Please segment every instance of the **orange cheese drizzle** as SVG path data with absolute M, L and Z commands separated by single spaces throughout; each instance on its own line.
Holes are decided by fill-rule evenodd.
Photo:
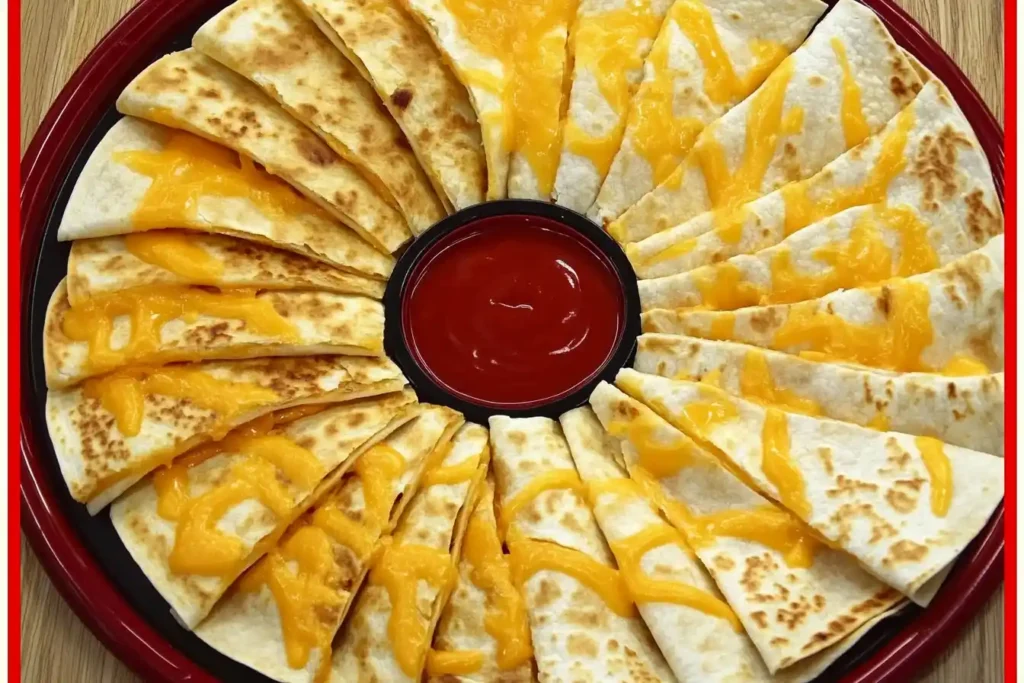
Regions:
M 255 291 L 242 289 L 213 292 L 186 286 L 158 285 L 105 294 L 85 300 L 65 311 L 62 322 L 62 331 L 70 340 L 88 343 L 87 367 L 94 372 L 101 372 L 131 363 L 150 363 L 168 359 L 191 360 L 162 348 L 161 332 L 165 324 L 178 318 L 190 324 L 202 316 L 242 321 L 250 333 L 291 342 L 298 338 L 298 329 L 280 314 L 269 300 L 258 298 Z M 129 316 L 131 325 L 130 337 L 124 346 L 115 350 L 110 343 L 115 321 L 119 316 Z
M 451 557 L 447 552 L 419 544 L 395 544 L 386 548 L 370 572 L 369 579 L 371 584 L 383 586 L 387 591 L 392 605 L 388 625 L 388 634 L 397 662 L 404 673 L 411 678 L 418 679 L 423 669 L 429 645 L 429 620 L 420 614 L 417 603 L 418 582 L 423 581 L 438 589 L 442 589 L 450 584 L 456 576 Z
M 132 216 L 134 230 L 175 227 L 203 229 L 210 227 L 207 220 L 201 217 L 199 211 L 202 197 L 239 198 L 249 200 L 271 221 L 280 221 L 304 215 L 316 215 L 331 221 L 327 213 L 300 195 L 288 185 L 255 166 L 249 158 L 195 135 L 178 130 L 168 131 L 168 139 L 161 150 L 126 150 L 115 152 L 112 156 L 115 161 L 138 173 L 151 178 L 152 182 Z
M 664 523 L 655 523 L 629 537 L 609 542 L 622 576 L 633 599 L 638 603 L 667 603 L 681 605 L 727 621 L 738 631 L 740 627 L 737 617 L 727 604 L 712 594 L 680 581 L 655 579 L 645 573 L 641 564 L 643 558 L 650 550 L 671 544 L 677 545 L 687 553 L 691 552 L 678 530 Z M 587 481 L 589 501 L 595 509 L 602 494 L 613 494 L 629 498 L 645 499 L 643 489 L 635 482 L 625 477 Z
M 155 230 L 126 235 L 124 239 L 127 251 L 143 261 L 179 276 L 191 283 L 216 285 L 224 270 L 224 262 L 196 244 L 187 234 L 171 230 Z
M 939 517 L 946 517 L 951 503 L 953 489 L 952 470 L 949 458 L 945 452 L 943 442 L 932 437 L 919 436 L 914 439 L 930 477 L 930 503 L 933 514 Z

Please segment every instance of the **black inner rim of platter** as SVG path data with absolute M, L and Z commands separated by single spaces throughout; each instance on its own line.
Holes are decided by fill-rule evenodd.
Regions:
M 601 381 L 612 381 L 619 369 L 631 364 L 636 352 L 636 339 L 640 332 L 640 303 L 635 274 L 623 251 L 607 233 L 585 217 L 573 211 L 545 202 L 529 200 L 499 200 L 472 206 L 444 219 L 406 248 L 400 257 L 389 280 L 384 299 L 385 311 L 385 351 L 401 368 L 421 401 L 446 405 L 462 412 L 469 420 L 486 425 L 488 416 L 500 414 L 516 417 L 543 416 L 554 418 L 585 403 L 593 389 Z M 418 361 L 419 353 L 410 348 L 404 323 L 407 286 L 417 273 L 418 267 L 435 246 L 453 233 L 483 220 L 497 217 L 536 217 L 556 222 L 567 231 L 577 233 L 581 242 L 612 269 L 620 285 L 623 302 L 623 319 L 618 338 L 611 353 L 589 378 L 549 401 L 522 408 L 503 407 L 473 402 L 449 389 Z
M 219 679 L 227 681 L 250 681 L 271 683 L 270 679 L 218 653 L 180 625 L 172 616 L 168 606 L 127 552 L 113 528 L 107 509 L 91 517 L 85 507 L 72 499 L 62 478 L 49 437 L 46 433 L 38 435 L 41 448 L 38 454 L 60 505 L 60 512 L 75 530 L 79 538 L 110 580 L 117 586 L 128 603 L 168 642 Z M 31 401 L 36 425 L 45 425 L 46 382 L 42 359 L 43 326 L 47 304 L 52 293 L 66 273 L 70 244 L 56 242 L 57 230 L 71 191 L 89 155 L 109 128 L 120 118 L 111 103 L 88 140 L 79 152 L 53 204 L 45 226 L 40 254 L 34 264 L 22 342 L 28 380 L 25 390 L 32 392 Z M 922 609 L 912 605 L 873 628 L 852 648 L 815 680 L 819 682 L 835 681 L 867 659 L 892 637 L 920 615 Z M 501 202 L 492 202 L 464 210 L 476 218 L 507 211 Z M 163 53 L 188 48 L 197 24 L 163 47 Z M 613 371 L 632 362 L 635 345 L 628 345 L 624 356 L 616 355 L 605 369 Z M 552 208 L 581 219 L 608 240 L 612 239 L 586 219 L 570 211 L 540 202 L 524 202 Z M 384 344 L 389 355 L 396 360 L 394 331 L 389 323 Z M 424 385 L 417 385 L 415 373 L 402 365 L 423 400 L 432 400 Z M 385 299 L 393 295 L 393 284 L 409 273 L 402 269 L 403 255 L 392 279 Z M 409 248 L 410 252 L 440 233 L 445 221 Z M 551 406 L 551 414 L 563 412 L 575 406 L 558 403 Z M 467 405 L 467 417 L 474 420 L 475 408 Z M 210 9 L 211 17 L 223 3 L 214 3 Z M 626 335 L 635 340 L 636 333 Z M 681 640 L 688 634 L 679 633 Z

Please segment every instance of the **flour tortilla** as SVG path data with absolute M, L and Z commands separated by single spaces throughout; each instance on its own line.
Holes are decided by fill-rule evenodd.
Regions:
M 326 354 L 378 356 L 383 354 L 384 311 L 381 303 L 365 297 L 310 291 L 267 291 L 256 294 L 256 299 L 268 301 L 282 318 L 293 324 L 298 338 L 289 340 L 248 329 L 243 320 L 202 315 L 171 320 L 161 328 L 160 348 L 134 357 L 125 356 L 111 365 L 96 365 L 89 362 L 89 343 L 72 339 L 63 332 L 64 315 L 70 310 L 65 281 L 61 281 L 50 300 L 44 325 L 44 360 L 48 387 L 52 389 L 70 386 L 87 378 L 131 365 L 164 363 L 178 361 L 217 360 L 274 356 L 308 356 Z M 113 349 L 122 348 L 131 336 L 131 320 L 129 316 L 116 316 L 110 336 Z
M 603 681 L 673 681 L 674 677 L 639 616 L 622 617 L 611 610 L 600 596 L 568 575 L 552 570 L 541 570 L 526 580 L 522 588 L 528 610 L 539 680 L 563 680 L 584 678 Z M 552 470 L 575 470 L 568 446 L 557 422 L 547 418 L 515 418 L 492 416 L 490 422 L 494 464 L 500 507 L 539 474 Z M 547 490 L 520 509 L 511 526 L 528 539 L 555 544 L 578 551 L 607 566 L 614 567 L 614 559 L 586 502 L 573 490 Z
M 87 397 L 83 388 L 48 391 L 46 407 L 47 428 L 62 475 L 73 498 L 88 505 L 93 515 L 148 472 L 160 464 L 215 436 L 214 431 L 222 417 L 215 410 L 198 405 L 186 399 L 157 394 L 145 395 L 141 426 L 137 435 L 129 437 L 120 432 L 112 413 L 103 407 L 99 399 Z M 276 400 L 233 417 L 224 427 L 231 428 L 276 410 L 302 405 L 352 400 L 401 390 L 407 382 L 398 367 L 388 359 L 338 357 L 266 358 L 244 361 L 206 362 L 192 367 L 221 382 L 253 384 L 277 393 Z M 114 479 L 113 483 L 103 485 L 107 479 Z
M 504 199 L 509 184 L 510 144 L 506 122 L 514 113 L 506 110 L 508 100 L 503 93 L 508 75 L 503 62 L 479 50 L 463 32 L 457 17 L 450 11 L 444 0 L 405 0 L 405 6 L 430 37 L 465 87 L 480 124 L 487 167 L 487 200 Z M 474 81 L 472 75 L 477 73 L 485 73 L 488 80 L 501 85 L 501 89 L 497 92 Z
M 214 277 L 198 277 L 173 271 L 139 257 L 129 249 L 131 237 L 117 236 L 73 241 L 68 262 L 67 290 L 69 302 L 74 305 L 92 297 L 142 286 L 163 285 L 208 285 L 223 288 L 251 288 L 267 290 L 318 290 L 344 294 L 355 294 L 380 300 L 383 296 L 385 283 L 363 276 L 347 273 L 322 263 L 295 254 L 256 243 L 221 235 L 176 231 L 158 231 L 177 236 L 200 249 L 222 265 L 222 271 Z
M 197 134 L 246 155 L 283 179 L 372 244 L 386 253 L 395 251 L 411 237 L 402 216 L 354 166 L 340 157 L 314 134 L 254 85 L 215 61 L 191 49 L 164 56 L 146 68 L 120 95 L 117 102 L 118 111 Z
M 944 261 L 983 245 L 986 240 L 1003 232 L 1003 217 L 987 158 L 967 121 L 944 86 L 937 79 L 927 82 L 915 100 L 882 130 L 828 164 L 823 169 L 800 184 L 815 209 L 826 214 L 823 219 L 850 205 L 850 200 L 830 204 L 823 200 L 850 194 L 857 205 L 880 202 L 913 212 L 928 228 L 928 240 Z M 795 244 L 795 240 L 814 240 L 804 233 L 820 232 L 833 223 L 823 220 L 804 228 L 797 215 L 787 215 L 786 194 L 798 188 L 791 185 L 746 204 L 739 234 L 727 237 L 716 231 L 716 215 L 708 212 L 628 246 L 626 250 L 640 278 L 653 278 L 687 271 L 741 254 L 752 254 L 781 243 Z M 892 171 L 884 174 L 883 153 L 892 155 Z M 871 190 L 868 181 L 875 174 L 884 181 Z
M 656 187 L 660 178 L 655 165 L 669 171 L 683 161 L 697 135 L 705 126 L 721 116 L 755 89 L 781 59 L 798 47 L 827 6 L 817 0 L 787 0 L 766 5 L 758 0 L 696 0 L 679 0 L 670 7 L 645 63 L 643 80 L 631 101 L 621 145 L 587 215 L 594 220 L 606 225 Z M 715 64 L 705 64 L 687 32 L 694 7 L 706 11 L 723 52 L 719 57 L 729 64 L 741 87 L 724 98 L 708 90 L 709 81 L 720 83 L 726 77 Z M 641 119 L 651 110 L 660 111 L 666 106 L 676 123 L 685 125 L 686 135 L 655 151 L 653 160 L 643 150 Z M 753 48 L 765 43 L 777 47 L 779 52 L 763 63 Z
M 427 34 L 397 0 L 368 3 L 357 0 L 297 0 L 297 4 L 310 16 L 333 43 L 373 86 L 403 131 L 447 209 L 460 209 L 484 201 L 486 192 L 487 170 L 479 125 L 467 92 L 449 68 Z
M 1002 371 L 1004 362 L 1003 343 L 1003 237 L 994 238 L 983 248 L 966 255 L 940 269 L 905 279 L 894 279 L 883 285 L 838 291 L 821 298 L 794 304 L 748 307 L 735 312 L 684 311 L 661 309 L 646 312 L 642 316 L 644 331 L 688 335 L 704 338 L 722 338 L 795 354 L 804 351 L 828 351 L 811 338 L 799 342 L 777 341 L 776 333 L 792 315 L 811 313 L 867 326 L 880 326 L 892 321 L 890 305 L 899 291 L 911 287 L 923 287 L 929 294 L 928 315 L 933 332 L 932 341 L 913 362 L 914 367 L 886 368 L 907 371 L 939 371 L 956 358 L 966 356 L 983 363 L 991 373 Z M 724 323 L 730 328 L 724 337 L 719 337 L 712 326 Z M 902 341 L 906 341 L 907 329 L 893 328 L 893 332 Z
M 753 94 L 703 131 L 687 159 L 660 185 L 608 226 L 620 243 L 634 242 L 676 225 L 706 211 L 733 203 L 733 198 L 715 201 L 699 160 L 702 150 L 709 152 L 720 146 L 732 174 L 755 149 L 770 158 L 763 170 L 752 162 L 749 168 L 756 172 L 748 178 L 741 203 L 772 192 L 787 183 L 810 177 L 829 162 L 862 140 L 848 139 L 842 124 L 843 72 L 833 41 L 844 48 L 851 70 L 851 76 L 858 86 L 865 133 L 876 132 L 914 98 L 922 85 L 918 76 L 874 12 L 854 0 L 840 0 L 825 16 L 808 38 Z M 785 94 L 779 135 L 757 138 L 757 131 L 771 126 L 766 113 L 758 110 L 758 104 L 781 86 Z M 748 132 L 756 146 L 747 149 Z M 791 77 L 786 80 L 787 61 L 792 67 Z M 857 110 L 850 99 L 850 110 Z
M 851 635 L 824 650 L 771 675 L 746 632 L 736 632 L 726 620 L 682 605 L 666 603 L 640 603 L 638 608 L 680 683 L 702 683 L 710 677 L 740 683 L 749 682 L 802 683 L 813 679 L 854 644 L 876 620 L 869 620 Z M 578 470 L 586 482 L 629 478 L 620 462 L 623 448 L 633 448 L 606 433 L 592 409 L 584 407 L 565 414 L 560 418 Z M 666 528 L 671 526 L 659 515 L 657 505 L 638 488 L 635 496 L 605 493 L 592 502 L 595 515 L 605 537 L 611 541 L 623 539 L 650 527 Z M 724 599 L 698 557 L 681 545 L 667 544 L 646 552 L 640 564 L 645 573 L 655 578 L 690 585 L 719 599 Z M 604 413 L 621 411 L 631 400 L 608 385 L 602 385 L 591 399 Z
M 1000 456 L 1004 455 L 1004 378 L 1002 373 L 972 376 L 945 376 L 926 373 L 893 373 L 811 361 L 792 355 L 735 343 L 672 335 L 646 334 L 639 337 L 634 370 L 670 378 L 699 380 L 714 376 L 716 385 L 733 395 L 744 396 L 741 377 L 744 366 L 756 354 L 763 356 L 775 388 L 815 402 L 825 417 L 869 427 L 881 420 L 887 422 L 889 430 L 913 435 L 932 436 L 951 444 Z M 792 410 L 785 404 L 778 404 L 781 409 Z
M 643 76 L 643 61 L 650 49 L 672 0 L 640 0 L 634 3 L 623 0 L 581 0 L 570 38 L 570 48 L 574 61 L 567 111 L 563 127 L 561 153 L 552 198 L 556 203 L 584 214 L 594 202 L 608 167 L 573 149 L 574 130 L 589 139 L 608 140 L 613 147 L 618 147 L 627 114 L 625 103 L 631 99 Z M 595 73 L 595 66 L 600 69 L 624 70 L 626 92 L 612 94 L 621 101 L 610 100 L 600 83 L 600 73 Z M 605 63 L 613 59 L 619 49 L 630 54 L 637 64 Z M 617 18 L 622 12 L 629 12 L 626 19 Z M 605 27 L 605 22 L 613 22 L 612 27 Z M 601 28 L 592 31 L 588 25 Z
M 320 461 L 326 474 L 313 489 L 305 488 L 279 472 L 278 481 L 286 487 L 293 508 L 281 519 L 257 500 L 248 500 L 232 508 L 217 524 L 217 530 L 240 539 L 250 554 L 239 574 L 273 545 L 273 541 L 295 520 L 332 488 L 357 457 L 410 418 L 402 409 L 409 403 L 407 395 L 397 395 L 342 405 L 288 424 L 278 432 L 290 439 L 298 441 Z M 111 520 L 123 543 L 148 579 L 171 607 L 173 613 L 188 628 L 195 628 L 238 576 L 209 576 L 175 573 L 170 569 L 169 560 L 179 523 L 163 518 L 157 509 L 159 497 L 151 479 L 146 479 L 114 503 L 111 509 Z M 190 497 L 198 497 L 232 477 L 232 465 L 248 456 L 226 451 L 190 468 L 187 473 Z
M 313 683 L 322 663 L 319 650 L 313 647 L 304 668 L 291 668 L 287 659 L 279 605 L 265 582 L 254 592 L 245 592 L 233 586 L 195 630 L 196 635 L 223 654 L 243 663 L 265 675 L 285 683 Z M 406 460 L 407 468 L 391 488 L 392 510 L 383 535 L 390 534 L 403 511 L 409 505 L 431 453 L 446 446 L 460 421 L 452 411 L 435 406 L 418 406 L 408 411 L 408 420 L 380 441 L 397 452 Z M 344 621 L 375 556 L 361 557 L 357 551 L 328 536 L 340 576 L 340 583 L 335 587 L 341 606 L 314 612 L 322 617 L 330 630 L 336 632 Z M 353 520 L 360 521 L 365 509 L 365 501 L 360 477 L 350 469 L 335 487 L 321 499 L 314 509 L 330 506 Z M 288 536 L 313 523 L 311 511 L 289 528 Z M 248 571 L 256 572 L 271 559 L 265 556 Z
M 933 577 L 950 564 L 984 526 L 1003 497 L 1003 459 L 949 444 L 943 446 L 950 468 L 951 499 L 947 514 L 936 514 L 929 500 L 933 483 L 914 437 L 893 432 L 880 432 L 841 422 L 784 412 L 788 430 L 789 461 L 802 477 L 810 512 L 794 511 L 811 527 L 860 561 L 871 573 L 911 598 Z M 715 393 L 715 400 L 731 401 L 739 413 L 733 418 L 703 426 L 700 437 L 715 445 L 763 491 L 780 501 L 779 490 L 762 469 L 763 452 L 761 434 L 766 417 L 766 408 L 698 383 L 672 380 L 623 369 L 616 380 L 618 385 L 675 421 L 688 404 L 707 400 L 708 391 Z
M 816 551 L 810 568 L 790 567 L 781 552 L 755 542 L 723 535 L 714 537 L 711 545 L 697 547 L 697 555 L 741 621 L 768 670 L 780 680 L 807 680 L 821 671 L 829 662 L 851 646 L 873 623 L 902 604 L 902 596 L 865 572 L 852 557 L 824 546 Z M 692 465 L 657 481 L 666 496 L 698 516 L 731 510 L 759 511 L 772 505 L 726 470 L 718 460 L 640 402 L 604 382 L 591 395 L 591 405 L 605 427 L 641 419 L 652 428 L 644 435 L 663 445 L 677 444 L 688 452 Z M 620 443 L 631 476 L 638 476 L 639 455 L 628 437 Z
M 452 441 L 452 446 L 438 466 L 452 466 L 478 456 L 480 464 L 474 477 L 468 481 L 454 484 L 437 484 L 421 488 L 404 513 L 397 527 L 392 548 L 398 548 L 407 544 L 421 545 L 447 553 L 453 565 L 458 562 L 466 526 L 487 467 L 487 431 L 478 425 L 469 424 L 463 427 Z M 389 635 L 389 622 L 392 617 L 392 605 L 387 588 L 373 583 L 372 579 L 357 596 L 352 615 L 335 651 L 332 663 L 332 676 L 337 680 L 377 680 L 418 682 L 422 676 L 409 677 L 397 662 Z M 424 581 L 418 584 L 416 599 L 420 618 L 426 625 L 425 655 L 442 610 L 452 589 L 452 584 L 436 586 Z
M 473 651 L 483 653 L 482 667 L 470 674 L 444 674 L 440 676 L 430 675 L 428 668 L 427 682 L 432 683 L 532 683 L 535 679 L 530 660 L 510 670 L 501 669 L 497 663 L 498 643 L 487 631 L 485 625 L 486 610 L 489 600 L 486 592 L 474 584 L 472 577 L 473 566 L 463 555 L 458 564 L 458 581 L 443 611 L 435 632 L 433 650 L 443 652 L 460 652 Z M 479 496 L 468 525 L 479 523 L 489 526 L 497 534 L 497 522 L 495 516 L 494 485 L 488 478 L 481 483 Z M 503 570 L 506 579 L 510 580 L 511 571 L 506 562 Z
M 778 244 L 752 254 L 740 254 L 722 262 L 702 266 L 686 272 L 640 281 L 641 305 L 644 310 L 663 308 L 701 308 L 713 310 L 733 310 L 747 306 L 797 302 L 826 295 L 840 289 L 877 284 L 891 278 L 912 276 L 949 263 L 985 245 L 989 235 L 979 242 L 963 230 L 960 223 L 920 224 L 928 233 L 910 245 L 903 228 L 905 220 L 918 221 L 921 215 L 905 205 L 896 210 L 878 204 L 852 208 L 800 230 Z M 867 257 L 862 267 L 853 267 L 847 259 L 854 255 Z M 934 259 L 914 259 L 913 254 L 928 252 Z M 863 235 L 870 235 L 870 252 L 865 249 Z M 775 269 L 784 263 L 781 276 Z M 803 278 L 794 282 L 791 275 Z
M 194 48 L 254 82 L 293 116 L 305 124 L 343 158 L 355 165 L 392 205 L 399 209 L 413 233 L 419 234 L 444 217 L 445 211 L 403 134 L 382 103 L 373 88 L 350 62 L 343 57 L 310 19 L 291 0 L 238 0 L 203 25 L 193 37 Z
M 335 221 L 310 201 L 306 212 L 268 215 L 256 204 L 244 198 L 202 192 L 195 200 L 196 206 L 189 219 L 178 223 L 158 226 L 164 228 L 183 228 L 230 235 L 291 251 L 351 272 L 379 279 L 387 279 L 395 262 L 391 257 L 379 252 L 349 228 Z M 142 203 L 153 182 L 151 178 L 133 170 L 118 159 L 119 154 L 133 152 L 161 153 L 173 139 L 191 134 L 132 117 L 125 117 L 115 123 L 92 152 L 74 186 L 58 230 L 58 239 L 62 241 L 127 234 L 139 229 L 133 216 Z M 263 171 L 256 171 L 266 183 L 273 177 Z M 187 213 L 182 206 L 179 213 Z

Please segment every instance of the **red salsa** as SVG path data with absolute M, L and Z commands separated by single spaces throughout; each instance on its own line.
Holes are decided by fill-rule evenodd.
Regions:
M 405 291 L 402 323 L 407 342 L 417 362 L 435 381 L 463 399 L 488 407 L 528 408 L 566 396 L 597 375 L 614 352 L 624 327 L 624 298 L 613 266 L 584 236 L 553 220 L 531 216 L 499 216 L 478 221 L 454 231 L 431 247 L 414 270 Z

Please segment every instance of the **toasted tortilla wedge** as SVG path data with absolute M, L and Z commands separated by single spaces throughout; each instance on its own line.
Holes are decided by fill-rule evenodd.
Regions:
M 1004 378 L 1002 373 L 970 376 L 945 376 L 926 373 L 889 373 L 829 363 L 815 362 L 792 355 L 730 342 L 707 340 L 675 335 L 646 334 L 640 336 L 634 367 L 639 372 L 671 378 L 712 382 L 732 395 L 768 402 L 784 410 L 822 416 L 859 425 L 919 436 L 931 436 L 951 444 L 1002 456 L 1004 447 Z
M 215 362 L 169 367 L 125 376 L 121 382 L 47 392 L 46 421 L 59 466 L 73 498 L 88 505 L 93 515 L 146 473 L 202 442 L 221 438 L 229 429 L 273 411 L 303 405 L 351 400 L 402 390 L 407 380 L 390 360 L 336 356 Z M 129 398 L 138 391 L 138 407 Z
M 437 626 L 432 650 L 428 655 L 426 668 L 427 680 L 433 683 L 531 683 L 534 679 L 529 623 L 523 598 L 513 584 L 507 556 L 503 552 L 494 509 L 494 485 L 489 479 L 482 482 L 480 495 L 469 521 L 458 567 L 458 580 Z
M 514 576 L 526 600 L 539 680 L 584 679 L 606 681 L 671 681 L 675 679 L 621 583 L 612 555 L 585 500 L 567 443 L 557 422 L 546 418 L 512 418 L 498 416 L 490 417 L 491 439 L 499 501 L 499 528 L 506 529 Z M 597 581 L 581 579 L 587 573 Z M 574 566 L 587 568 L 575 574 Z
M 731 396 L 705 384 L 663 378 L 624 369 L 616 379 L 618 385 L 697 438 L 713 444 L 760 489 L 792 511 L 824 537 L 858 559 L 873 574 L 910 597 L 954 560 L 986 523 L 1003 496 L 1003 461 L 995 456 L 943 443 L 933 438 L 877 431 L 837 421 L 785 412 Z M 701 405 L 714 405 L 719 417 L 697 422 L 687 417 Z
M 227 236 L 174 230 L 155 230 L 131 235 L 77 240 L 72 245 L 68 265 L 67 287 L 68 301 L 72 306 L 80 305 L 90 298 L 139 287 L 158 285 L 205 285 L 223 288 L 249 288 L 265 290 L 319 290 L 343 294 L 354 294 L 379 299 L 383 297 L 385 282 L 367 277 L 348 273 L 290 252 Z
M 954 374 L 985 374 L 1003 370 L 1003 237 L 998 235 L 983 248 L 966 255 L 937 270 L 907 278 L 896 278 L 880 286 L 844 290 L 801 303 L 751 307 L 732 312 L 716 312 L 658 309 L 642 314 L 644 332 L 659 332 L 741 342 L 785 352 L 903 372 L 944 371 Z
M 767 5 L 759 2 L 737 2 L 733 0 L 678 0 L 671 5 L 645 63 L 643 80 L 630 103 L 622 141 L 588 216 L 601 223 L 609 223 L 663 181 L 684 159 L 701 131 L 752 92 L 787 55 L 798 47 L 827 6 L 818 0 L 788 0 Z
M 477 111 L 482 129 L 488 165 L 488 200 L 503 197 L 507 191 L 508 197 L 547 200 L 551 196 L 558 162 L 559 128 L 567 57 L 566 42 L 576 6 L 575 0 L 532 0 L 492 5 L 449 2 L 442 0 L 405 0 L 406 4 L 433 39 L 466 87 Z
M 561 150 L 553 195 L 554 202 L 584 214 L 590 208 L 620 144 L 630 101 L 644 74 L 644 62 L 672 0 L 581 0 L 570 38 L 570 50 L 573 57 L 572 81 L 562 133 Z
M 708 212 L 627 247 L 627 253 L 641 278 L 650 278 L 684 272 L 741 254 L 752 254 L 776 245 L 788 245 L 793 253 L 823 243 L 822 232 L 828 232 L 828 239 L 842 241 L 850 217 L 849 207 L 879 204 L 905 215 L 902 244 L 927 243 L 942 262 L 978 247 L 1003 230 L 1003 217 L 987 159 L 969 124 L 944 86 L 936 80 L 927 82 L 918 96 L 882 130 L 842 155 L 807 180 L 791 184 L 743 206 L 733 223 Z M 838 213 L 834 222 L 824 220 Z
M 487 431 L 478 425 L 468 424 L 452 440 L 451 448 L 428 466 L 421 488 L 400 520 L 392 544 L 384 549 L 356 600 L 351 617 L 335 651 L 332 663 L 332 676 L 337 680 L 420 681 L 428 648 L 442 609 L 454 585 L 455 572 L 467 523 L 487 468 Z
M 510 103 L 506 95 L 507 79 L 512 74 L 506 74 L 505 55 L 495 55 L 475 44 L 473 30 L 477 26 L 465 23 L 445 0 L 406 0 L 405 7 L 428 34 L 465 87 L 479 120 L 487 166 L 487 200 L 505 198 L 508 183 L 510 147 L 508 119 L 515 115 L 505 109 Z M 488 24 L 485 29 L 493 33 L 487 37 L 499 45 L 504 44 L 503 37 L 493 35 L 494 26 Z
M 329 264 L 349 272 L 386 280 L 395 262 L 284 183 L 232 151 L 191 134 L 127 116 L 113 125 L 91 154 L 77 180 L 58 229 L 59 241 L 127 234 L 155 228 L 184 228 L 225 234 L 285 249 Z
M 384 311 L 381 303 L 365 297 L 310 291 L 279 291 L 229 290 L 213 292 L 194 287 L 170 285 L 115 292 L 70 306 L 64 280 L 50 299 L 44 329 L 44 358 L 48 387 L 63 388 L 93 376 L 134 365 L 149 365 L 179 361 L 330 354 L 374 356 L 383 354 Z M 132 326 L 133 317 L 141 321 L 138 327 Z
M 659 185 L 608 227 L 620 243 L 634 242 L 676 225 L 713 208 L 731 215 L 732 209 L 789 183 L 810 177 L 826 164 L 879 130 L 912 100 L 921 87 L 920 78 L 873 11 L 853 0 L 839 0 L 802 45 L 781 63 L 752 95 L 709 126 L 699 136 L 687 158 Z
M 606 432 L 590 408 L 581 408 L 565 414 L 560 418 L 578 470 L 586 483 L 596 519 L 615 553 L 619 568 L 636 562 L 648 583 L 677 598 L 678 602 L 663 600 L 638 601 L 638 608 L 680 683 L 702 683 L 708 679 L 747 682 L 801 683 L 813 679 L 854 644 L 875 620 L 870 620 L 842 641 L 771 675 L 750 639 L 736 621 L 736 628 L 729 621 L 736 616 L 728 607 L 710 575 L 676 529 L 659 514 L 656 503 L 645 494 L 641 485 L 631 480 L 619 461 L 624 457 L 618 440 Z M 606 385 L 594 394 L 595 401 L 628 401 L 627 397 Z M 648 549 L 635 557 L 637 540 Z
M 277 546 L 248 570 L 195 630 L 197 635 L 217 650 L 274 679 L 288 683 L 311 683 L 322 678 L 331 660 L 331 642 L 345 618 L 366 575 L 386 545 L 389 535 L 412 497 L 432 453 L 447 447 L 459 421 L 453 412 L 434 406 L 418 406 L 410 413 L 411 419 L 370 449 L 362 453 L 342 479 L 313 509 L 292 525 Z M 398 457 L 401 471 L 389 468 L 391 457 Z M 303 630 L 302 624 L 314 624 L 310 630 Z M 382 489 L 374 488 L 379 475 Z
M 194 48 L 254 82 L 296 118 L 304 123 L 343 158 L 355 165 L 390 203 L 400 210 L 414 234 L 422 233 L 445 215 L 444 209 L 403 134 L 382 103 L 373 88 L 336 49 L 311 20 L 290 0 L 238 0 L 203 25 L 193 38 Z
M 460 209 L 483 201 L 486 193 L 487 169 L 480 128 L 466 90 L 449 68 L 428 35 L 397 0 L 386 0 L 370 3 L 359 0 L 296 0 L 334 44 L 373 86 L 403 131 L 447 209 Z
M 623 455 L 632 478 L 648 483 L 646 490 L 684 535 L 738 617 L 770 673 L 805 681 L 804 673 L 816 673 L 835 655 L 830 649 L 846 650 L 844 639 L 860 637 L 865 627 L 900 604 L 903 596 L 865 572 L 852 557 L 817 542 L 796 517 L 772 504 L 742 483 L 712 455 L 637 400 L 603 382 L 591 396 L 591 405 L 607 431 L 622 435 Z
M 411 237 L 402 216 L 354 166 L 340 157 L 320 139 L 253 84 L 215 61 L 192 49 L 166 55 L 149 66 L 122 92 L 117 101 L 117 111 L 197 134 L 247 156 L 278 176 L 385 253 L 395 251 Z
M 222 441 L 203 446 L 153 474 L 115 502 L 111 508 L 111 520 L 125 547 L 186 628 L 195 628 L 234 581 L 250 565 L 275 545 L 286 528 L 335 485 L 352 461 L 413 416 L 402 409 L 409 404 L 409 395 L 396 395 L 344 404 L 266 432 L 261 428 L 243 426 Z

